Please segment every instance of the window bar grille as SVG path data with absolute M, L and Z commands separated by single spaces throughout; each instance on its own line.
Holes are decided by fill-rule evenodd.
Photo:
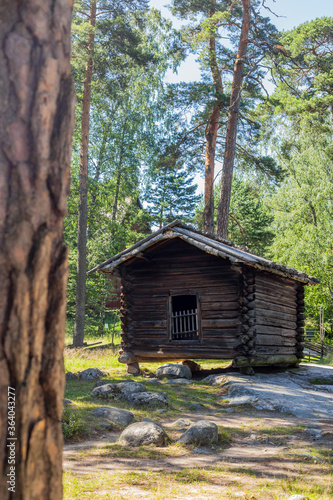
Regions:
M 190 309 L 192 310 L 176 311 L 172 313 L 172 338 L 177 340 L 194 338 L 198 336 L 197 323 L 197 309 Z

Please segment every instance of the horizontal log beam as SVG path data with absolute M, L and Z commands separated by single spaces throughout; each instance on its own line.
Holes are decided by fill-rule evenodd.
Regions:
M 265 356 L 257 356 L 253 359 L 249 360 L 248 358 L 244 357 L 237 357 L 233 362 L 233 366 L 237 367 L 248 366 L 281 366 L 294 365 L 298 364 L 298 358 L 294 355 L 269 355 Z

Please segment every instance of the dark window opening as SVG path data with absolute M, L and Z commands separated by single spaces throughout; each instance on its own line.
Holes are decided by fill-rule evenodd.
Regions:
M 197 339 L 199 338 L 198 327 L 198 316 L 197 295 L 176 295 L 171 297 L 171 340 L 186 340 Z

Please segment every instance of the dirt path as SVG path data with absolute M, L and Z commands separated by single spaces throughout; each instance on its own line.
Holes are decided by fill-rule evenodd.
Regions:
M 154 448 L 160 456 L 156 459 L 108 455 L 108 445 L 116 442 L 119 433 L 104 433 L 99 440 L 83 442 L 65 446 L 64 455 L 64 468 L 78 474 L 84 474 L 89 473 L 93 470 L 121 471 L 146 470 L 154 471 L 167 470 L 179 470 L 197 467 L 216 467 L 222 463 L 237 467 L 241 465 L 250 467 L 255 463 L 257 469 L 266 473 L 273 463 L 284 473 L 293 469 L 292 465 L 298 457 L 310 447 L 333 446 L 333 423 L 328 421 L 322 421 L 318 423 L 316 428 L 322 435 L 321 439 L 316 439 L 306 430 L 301 427 L 309 428 L 309 422 L 305 419 L 300 419 L 290 415 L 284 415 L 277 412 L 250 411 L 245 413 L 223 414 L 189 413 L 181 416 L 194 422 L 201 419 L 206 419 L 226 428 L 231 432 L 231 441 L 221 450 L 208 450 L 197 448 L 193 450 L 185 449 L 175 456 L 165 456 L 165 448 Z M 162 419 L 158 422 L 168 433 L 172 433 L 174 437 L 180 436 L 183 431 L 176 431 L 172 425 L 175 419 Z M 314 454 L 310 461 L 320 463 L 321 459 Z

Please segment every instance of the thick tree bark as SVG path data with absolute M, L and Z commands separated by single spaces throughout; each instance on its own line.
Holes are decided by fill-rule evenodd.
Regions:
M 237 131 L 243 79 L 244 58 L 246 53 L 248 42 L 248 36 L 250 24 L 250 0 L 242 0 L 243 16 L 242 24 L 237 56 L 235 62 L 231 96 L 228 117 L 224 161 L 223 165 L 220 195 L 218 208 L 217 223 L 217 235 L 223 238 L 227 238 L 227 234 L 230 204 L 232 182 L 235 154 Z
M 74 120 L 74 92 L 70 74 L 70 32 L 72 1 L 56 0 L 49 2 L 42 0 L 3 0 L 0 5 L 0 206 L 0 277 L 2 289 L 0 304 L 0 465 L 1 469 L 0 500 L 17 499 L 57 500 L 62 498 L 62 441 L 61 422 L 64 381 L 63 350 L 65 326 L 65 301 L 68 266 L 67 253 L 63 239 L 63 221 L 66 211 L 66 197 L 69 190 L 71 142 Z M 8 399 L 8 387 L 12 395 Z
M 215 153 L 221 107 L 221 94 L 223 94 L 223 88 L 221 76 L 217 63 L 216 57 L 215 28 L 212 27 L 212 33 L 208 40 L 209 62 L 216 94 L 216 102 L 213 110 L 209 118 L 205 133 L 206 141 L 205 164 L 205 190 L 204 197 L 205 201 L 204 216 L 204 227 L 205 231 L 212 233 L 214 232 L 214 177 Z M 215 9 L 209 9 L 209 17 L 213 16 Z M 212 0 L 212 3 L 216 4 L 216 0 Z
M 73 343 L 74 347 L 79 347 L 83 346 L 84 334 L 85 312 L 86 280 L 86 257 L 87 235 L 87 203 L 88 181 L 88 157 L 89 135 L 89 119 L 91 96 L 91 86 L 93 70 L 94 30 L 88 36 L 88 61 L 85 72 L 82 112 L 81 137 L 80 162 L 79 189 L 78 235 L 77 270 L 76 293 L 76 310 Z M 96 0 L 91 0 L 89 23 L 94 29 L 96 20 Z

